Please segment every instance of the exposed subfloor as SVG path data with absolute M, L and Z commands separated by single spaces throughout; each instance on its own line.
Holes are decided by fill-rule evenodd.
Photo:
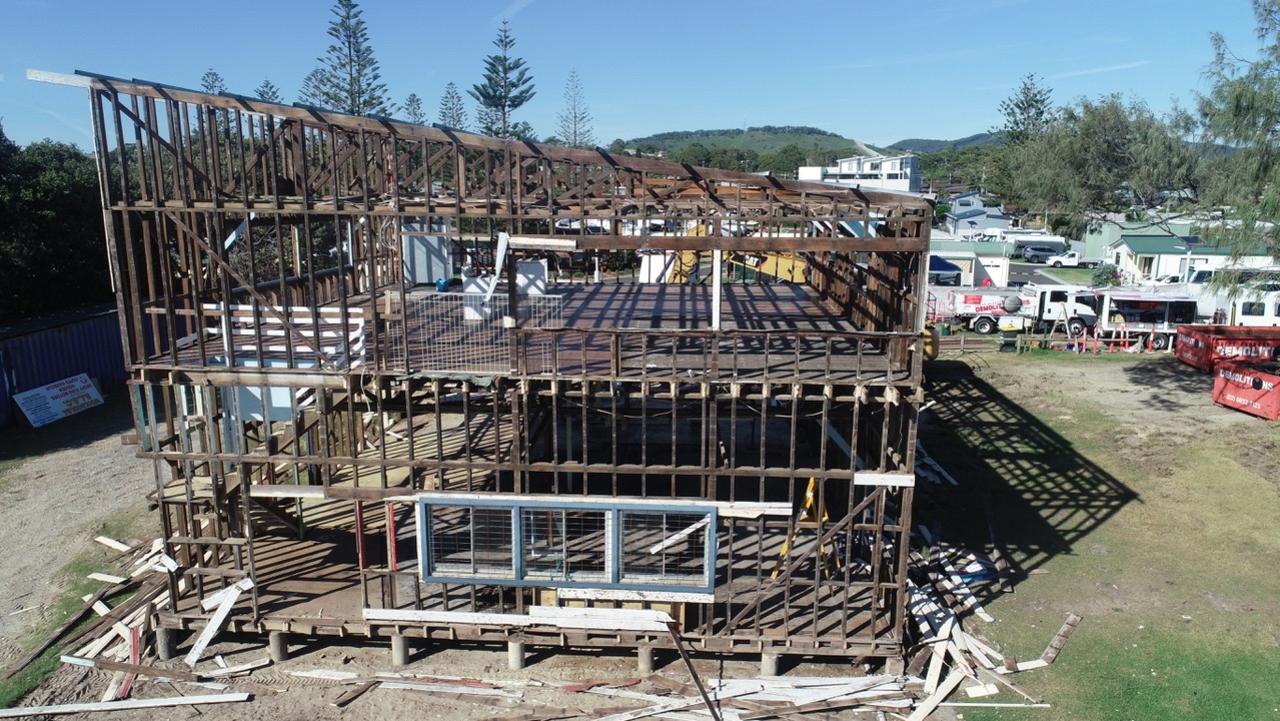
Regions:
M 731 531 L 721 530 L 714 614 L 719 619 L 712 629 L 696 621 L 692 614 L 682 619 L 687 639 L 710 650 L 758 650 L 763 646 L 799 653 L 873 656 L 869 591 L 844 585 L 843 580 L 868 581 L 867 567 L 833 569 L 816 597 L 812 585 L 793 579 L 789 596 L 779 587 L 731 633 L 725 633 L 723 620 L 737 613 L 767 583 L 787 537 L 785 526 L 760 532 L 755 522 L 734 522 L 731 557 L 727 552 Z M 281 630 L 320 635 L 386 635 L 388 628 L 370 629 L 362 620 L 362 593 L 357 563 L 352 501 L 307 501 L 306 507 L 307 536 L 301 540 L 279 528 L 256 538 L 253 545 L 259 619 L 252 619 L 251 594 L 245 594 L 231 617 L 231 628 L 250 631 Z M 409 508 L 402 505 L 396 515 L 398 568 L 405 573 L 397 578 L 394 601 L 377 577 L 369 579 L 370 606 L 415 607 L 415 586 L 424 610 L 515 612 L 513 592 L 507 588 L 502 596 L 504 607 L 498 605 L 494 587 L 480 588 L 474 596 L 471 587 L 418 584 L 416 574 L 415 528 Z M 380 564 L 386 560 L 385 505 L 366 502 L 364 544 L 367 563 Z M 587 634 L 575 639 L 551 632 L 541 639 L 546 645 L 638 645 L 643 639 Z M 186 594 L 167 623 L 196 627 L 208 616 L 199 608 L 197 594 Z M 497 640 L 503 636 L 457 624 L 448 634 L 461 640 Z M 895 641 L 884 631 L 876 639 L 882 656 L 897 650 Z M 222 586 L 206 580 L 206 595 Z M 427 633 L 425 627 L 402 631 L 407 634 Z M 551 602 L 550 592 L 535 596 Z M 655 638 L 656 645 L 665 645 L 665 639 Z M 804 529 L 800 538 L 814 533 Z
M 525 368 L 512 368 L 513 333 L 501 326 L 507 302 L 502 288 L 488 301 L 455 293 L 441 294 L 420 285 L 407 292 L 407 307 L 382 320 L 386 328 L 375 334 L 367 326 L 363 343 L 366 355 L 376 344 L 388 369 L 410 372 L 505 374 L 518 370 L 534 375 L 651 378 L 678 376 L 699 377 L 710 372 L 720 378 L 832 381 L 899 379 L 907 376 L 907 366 L 894 367 L 888 362 L 885 339 L 850 337 L 858 329 L 806 285 L 727 283 L 723 287 L 720 337 L 704 336 L 695 332 L 711 329 L 711 288 L 703 285 L 608 283 L 594 284 L 552 284 L 544 296 L 525 297 L 517 313 L 522 319 Z M 219 338 L 211 330 L 204 347 L 207 365 L 225 365 L 225 353 Z M 279 337 L 270 337 L 263 362 L 270 367 L 288 363 Z M 200 365 L 199 344 L 187 340 L 178 353 L 179 364 Z M 295 346 L 299 367 L 312 367 L 303 346 Z M 257 366 L 256 350 L 241 353 L 241 365 Z M 662 333 L 671 330 L 696 331 L 677 335 Z

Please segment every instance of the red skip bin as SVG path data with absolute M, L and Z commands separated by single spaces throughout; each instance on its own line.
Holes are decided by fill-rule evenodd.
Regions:
M 1213 399 L 1219 404 L 1271 420 L 1280 420 L 1280 363 L 1252 364 L 1222 362 L 1216 366 Z

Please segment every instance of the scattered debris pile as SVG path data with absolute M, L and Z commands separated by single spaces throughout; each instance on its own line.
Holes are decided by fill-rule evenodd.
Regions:
M 103 584 L 97 591 L 83 597 L 84 604 L 70 615 L 49 636 L 12 665 L 0 678 L 10 678 L 59 644 L 63 650 L 59 660 L 69 665 L 96 668 L 113 673 L 99 702 L 0 709 L 0 718 L 183 706 L 246 701 L 251 697 L 249 693 L 234 693 L 153 698 L 131 698 L 137 679 L 145 677 L 175 689 L 174 682 L 202 685 L 220 690 L 227 687 L 207 680 L 245 674 L 267 662 L 230 668 L 217 656 L 217 667 L 201 672 L 158 668 L 144 664 L 153 654 L 152 611 L 169 606 L 168 574 L 179 570 L 176 562 L 164 553 L 161 539 L 131 545 L 100 535 L 93 540 L 117 552 L 111 562 L 114 573 L 94 572 L 87 577 Z M 178 581 L 180 591 L 188 581 L 184 577 Z M 238 587 L 233 586 L 218 593 L 217 597 Z M 114 607 L 107 604 L 118 598 L 122 600 Z

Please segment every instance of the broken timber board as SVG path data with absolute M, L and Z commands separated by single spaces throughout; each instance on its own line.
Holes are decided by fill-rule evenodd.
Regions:
M 59 658 L 63 663 L 80 666 L 98 668 L 111 671 L 125 671 L 155 679 L 162 678 L 185 681 L 199 681 L 202 676 L 185 670 L 173 669 L 173 670 L 131 663 L 120 662 L 103 659 L 91 659 L 68 655 L 64 655 Z
M 1067 640 L 1077 627 L 1082 620 L 1082 617 L 1074 613 L 1070 613 L 1062 626 L 1052 639 L 1041 657 L 1046 663 L 1052 663 L 1060 653 Z
M 907 721 L 922 721 L 930 715 L 958 686 L 965 675 L 957 672 L 952 671 L 933 694 L 921 702 L 907 718 Z
M 226 595 L 212 615 L 191 649 L 184 659 L 188 666 L 194 668 L 204 650 L 220 630 L 242 592 L 238 585 L 230 588 L 234 591 Z
M 329 704 L 338 708 L 342 708 L 354 701 L 379 684 L 380 681 L 375 680 L 364 682 L 350 689 L 345 691 L 333 700 Z
M 0 709 L 0 718 L 19 718 L 42 715 L 53 715 L 173 707 L 173 706 L 241 702 L 249 700 L 250 693 L 228 693 L 222 694 L 143 699 L 90 703 L 80 703 Z
M 940 565 L 945 574 L 941 579 L 942 583 L 951 591 L 961 605 L 962 610 L 970 610 L 982 620 L 989 623 L 994 622 L 994 618 L 987 613 L 972 591 L 964 581 L 957 570 L 945 554 L 939 556 Z

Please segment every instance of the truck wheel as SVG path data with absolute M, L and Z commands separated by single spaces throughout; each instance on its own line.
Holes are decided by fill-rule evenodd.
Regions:
M 1060 261 L 1056 261 L 1052 264 L 1054 268 L 1059 268 L 1063 267 L 1063 263 Z
M 1152 351 L 1166 351 L 1170 346 L 1170 336 L 1166 334 L 1153 334 L 1150 343 L 1150 347 Z
M 1067 324 L 1068 334 L 1073 337 L 1078 337 L 1084 335 L 1086 331 L 1086 324 L 1078 318 L 1069 320 Z
M 974 322 L 973 328 L 977 333 L 985 335 L 994 333 L 996 329 L 996 324 L 990 318 L 980 318 Z

